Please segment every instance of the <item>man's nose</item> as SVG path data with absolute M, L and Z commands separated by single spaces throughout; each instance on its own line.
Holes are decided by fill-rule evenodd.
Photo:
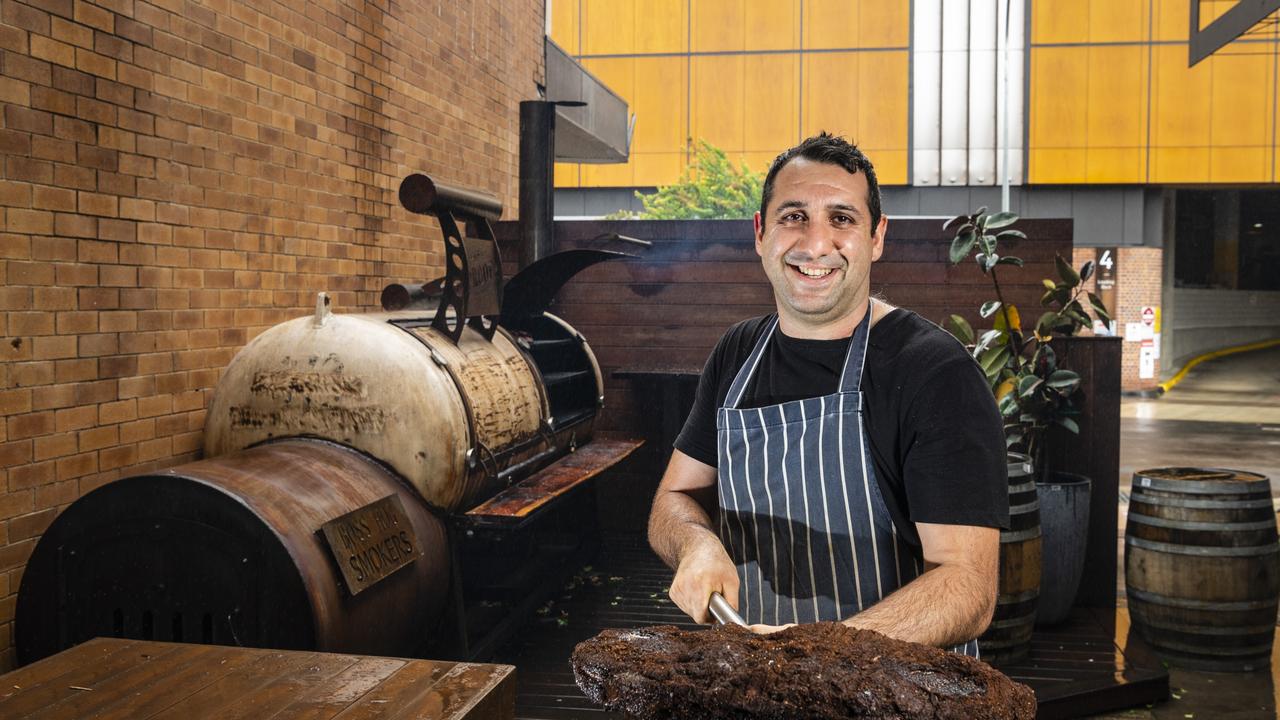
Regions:
M 835 230 L 826 222 L 814 222 L 806 225 L 804 233 L 796 249 L 801 250 L 816 258 L 829 254 L 835 250 L 837 241 Z

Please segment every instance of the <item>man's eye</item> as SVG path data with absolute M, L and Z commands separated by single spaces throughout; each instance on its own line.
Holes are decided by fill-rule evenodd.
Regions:
M 794 212 L 785 214 L 782 218 L 782 222 L 802 222 L 804 219 L 804 215 L 798 212 Z
M 854 222 L 852 218 L 848 216 L 844 215 L 835 215 L 832 220 L 833 223 L 839 225 L 844 225 L 851 224 Z

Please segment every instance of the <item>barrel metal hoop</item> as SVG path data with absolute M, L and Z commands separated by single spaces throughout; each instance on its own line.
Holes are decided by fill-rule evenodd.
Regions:
M 1039 588 L 1037 588 L 1010 595 L 1006 594 L 999 595 L 998 603 L 1007 605 L 1025 602 L 1039 597 Z
M 1221 547 L 1189 546 L 1148 540 L 1141 538 L 1130 536 L 1125 540 L 1128 545 L 1141 549 L 1180 555 L 1212 557 L 1250 557 L 1271 554 L 1280 551 L 1280 543 L 1274 542 L 1266 545 L 1238 547 Z
M 1029 614 L 1024 616 L 1003 620 L 990 622 L 989 629 L 1005 629 L 1011 627 L 1021 627 L 1033 624 L 1033 614 Z
M 1171 481 L 1151 478 L 1135 474 L 1132 483 L 1133 488 L 1145 488 L 1182 494 L 1243 494 L 1262 491 L 1270 489 L 1270 483 L 1268 478 L 1261 476 L 1259 480 L 1226 482 L 1202 481 L 1191 482 L 1185 481 Z
M 1034 527 L 1018 531 L 1001 531 L 1000 538 L 1001 543 L 1018 542 L 1041 537 L 1041 527 L 1038 524 Z
M 1175 507 L 1197 509 L 1224 509 L 1228 510 L 1243 509 L 1273 509 L 1275 503 L 1269 498 L 1262 498 L 1250 500 L 1209 500 L 1154 496 L 1147 493 L 1133 493 L 1130 499 L 1131 504 L 1138 503 L 1162 507 Z
M 1260 521 L 1230 523 L 1226 522 L 1211 522 L 1172 520 L 1140 514 L 1129 513 L 1128 521 L 1156 527 L 1187 530 L 1224 531 L 1240 531 L 1263 530 L 1277 527 L 1275 518 L 1269 516 L 1266 520 Z
M 1007 463 L 1007 472 L 1009 476 L 1019 476 L 1017 475 L 1029 476 L 1033 474 L 1034 470 L 1029 458 L 1025 455 L 1010 453 L 1011 456 L 1021 458 L 1017 461 Z
M 1010 495 L 1026 492 L 1036 492 L 1036 483 L 1028 481 L 1027 482 L 1009 486 L 1008 491 Z
M 1262 634 L 1275 633 L 1275 624 L 1267 624 L 1247 626 L 1214 626 L 1190 624 L 1181 624 L 1165 621 L 1155 621 L 1148 617 L 1142 616 L 1141 623 L 1149 628 L 1209 637 L 1238 637 Z
M 1015 515 L 1028 513 L 1039 510 L 1039 504 L 1037 499 L 1029 503 L 1014 505 L 1010 506 L 1009 511 L 1011 515 Z
M 1259 645 L 1215 648 L 1172 641 L 1162 637 L 1158 642 L 1152 642 L 1157 648 L 1173 650 L 1193 656 L 1203 656 L 1208 655 L 1242 659 L 1255 655 L 1269 657 L 1272 651 L 1272 647 L 1270 643 Z
M 1278 603 L 1275 597 L 1262 600 L 1232 601 L 1211 601 L 1185 598 L 1171 597 L 1137 589 L 1130 586 L 1127 591 L 1131 598 L 1150 604 L 1183 609 L 1220 611 L 1224 612 L 1241 611 L 1276 608 Z

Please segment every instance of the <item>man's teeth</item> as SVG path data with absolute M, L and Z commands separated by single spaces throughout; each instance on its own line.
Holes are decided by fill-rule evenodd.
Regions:
M 812 268 L 800 266 L 796 266 L 799 271 L 807 276 L 816 278 L 825 276 L 831 273 L 834 269 L 830 268 Z

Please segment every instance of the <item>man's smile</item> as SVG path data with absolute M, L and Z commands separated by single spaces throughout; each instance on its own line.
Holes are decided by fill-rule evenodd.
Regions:
M 817 265 L 811 265 L 805 264 L 801 265 L 788 263 L 788 266 L 808 278 L 819 279 L 824 278 L 834 272 L 836 268 Z

